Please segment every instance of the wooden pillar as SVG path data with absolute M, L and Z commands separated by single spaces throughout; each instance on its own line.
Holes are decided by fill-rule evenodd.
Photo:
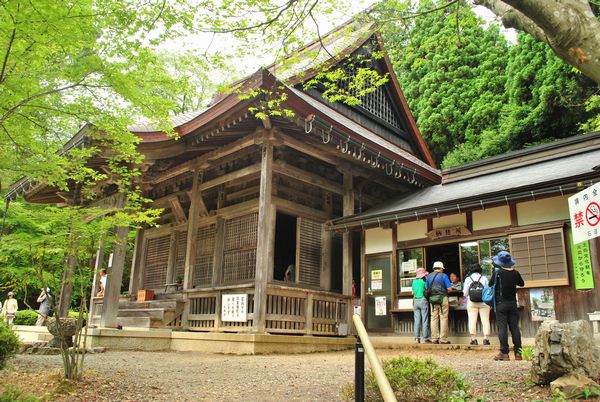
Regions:
M 320 286 L 323 290 L 330 291 L 331 289 L 331 281 L 332 277 L 331 266 L 332 239 L 333 233 L 330 231 L 325 229 L 324 224 L 323 226 L 321 240 L 322 248 L 321 263 Z M 324 197 L 323 210 L 331 217 L 332 215 L 332 196 L 331 192 L 325 192 Z
M 144 229 L 138 229 L 136 236 L 134 248 L 134 253 L 132 261 L 130 279 L 129 290 L 129 294 L 133 296 L 140 289 L 142 289 L 143 279 L 145 267 L 144 258 L 145 253 L 144 246 L 145 248 L 144 235 Z
M 217 218 L 216 226 L 215 231 L 215 246 L 213 260 L 212 285 L 214 287 L 218 286 L 222 283 L 223 269 L 224 246 L 225 240 L 225 220 L 222 218 Z
M 92 288 L 89 301 L 90 301 L 88 310 L 90 319 L 94 314 L 94 298 L 98 290 L 98 280 L 99 272 L 102 268 L 102 265 L 104 253 L 104 239 L 101 239 L 98 246 L 96 256 L 94 267 L 94 271 L 92 284 Z
M 171 230 L 170 237 L 169 253 L 168 258 L 167 267 L 166 284 L 171 284 L 175 282 L 175 266 L 177 254 L 177 233 L 175 230 Z
M 256 332 L 264 332 L 266 321 L 267 285 L 270 276 L 269 271 L 273 269 L 274 250 L 275 220 L 275 208 L 272 202 L 273 155 L 273 145 L 271 141 L 267 140 L 262 146 L 260 188 L 257 236 L 256 265 L 254 303 L 254 313 L 253 330 Z
M 399 293 L 398 283 L 399 267 L 400 263 L 398 260 L 397 243 L 397 224 L 393 222 L 392 227 L 392 248 L 391 269 L 392 291 L 392 308 L 394 308 L 396 298 Z
M 342 287 L 344 295 L 351 295 L 352 290 L 352 234 L 348 231 L 343 232 L 343 243 L 342 247 L 343 251 L 342 264 Z M 343 216 L 349 216 L 354 214 L 354 194 L 352 173 L 346 170 L 343 174 L 344 193 L 343 196 Z
M 112 267 L 107 271 L 107 280 L 103 303 L 103 310 L 100 323 L 100 327 L 108 327 L 112 328 L 116 326 L 118 313 L 122 279 L 127 249 L 127 239 L 129 231 L 129 227 L 120 226 L 116 228 L 116 243 L 113 249 Z
M 190 196 L 191 202 L 189 209 L 186 249 L 186 255 L 184 269 L 184 276 L 183 289 L 190 289 L 192 282 L 193 268 L 195 264 L 197 239 L 197 225 L 199 213 L 199 204 L 201 195 L 198 189 L 198 187 L 202 180 L 202 174 L 197 168 L 194 172 L 191 197 Z

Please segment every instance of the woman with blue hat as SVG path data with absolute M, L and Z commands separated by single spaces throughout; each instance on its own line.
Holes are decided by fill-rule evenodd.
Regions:
M 508 329 L 510 329 L 513 343 L 515 360 L 522 360 L 521 352 L 521 336 L 519 326 L 519 315 L 517 305 L 516 288 L 524 286 L 524 281 L 519 272 L 512 267 L 517 263 L 507 251 L 500 251 L 493 259 L 493 264 L 499 268 L 495 270 L 489 285 L 491 286 L 495 285 L 495 310 L 498 329 L 498 334 L 500 345 L 500 352 L 493 360 L 509 360 Z

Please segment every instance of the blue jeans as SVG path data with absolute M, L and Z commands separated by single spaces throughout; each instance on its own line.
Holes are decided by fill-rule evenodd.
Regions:
M 429 303 L 426 298 L 413 299 L 414 321 L 414 329 L 415 339 L 423 338 L 425 340 L 430 340 L 429 311 Z

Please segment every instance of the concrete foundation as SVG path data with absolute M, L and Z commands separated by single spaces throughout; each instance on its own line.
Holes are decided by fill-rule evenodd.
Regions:
M 156 351 L 187 351 L 247 355 L 256 354 L 287 353 L 306 353 L 352 349 L 355 340 L 351 337 L 330 337 L 298 336 L 240 333 L 219 333 L 175 331 L 160 329 L 139 329 L 129 328 L 121 330 L 109 328 L 93 328 L 88 331 L 87 347 L 104 347 L 108 349 Z

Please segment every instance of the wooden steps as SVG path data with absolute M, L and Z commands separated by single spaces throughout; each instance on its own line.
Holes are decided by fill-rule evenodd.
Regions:
M 180 321 L 185 304 L 183 300 L 178 298 L 164 298 L 156 300 L 139 302 L 124 300 L 120 300 L 117 316 L 117 324 L 123 327 L 144 328 L 164 328 L 175 329 L 181 326 Z M 91 320 L 91 325 L 100 326 L 100 315 L 95 315 Z

